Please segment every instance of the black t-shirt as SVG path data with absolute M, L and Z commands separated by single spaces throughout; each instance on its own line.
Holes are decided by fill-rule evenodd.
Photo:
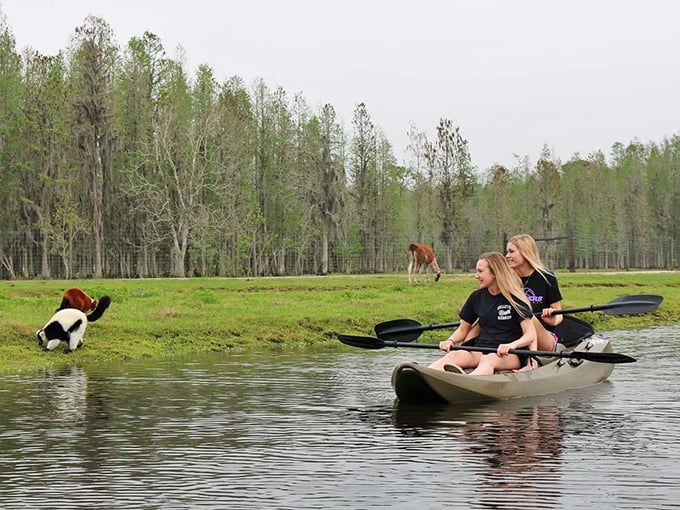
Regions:
M 551 304 L 561 301 L 562 297 L 556 276 L 551 273 L 545 273 L 543 274 L 538 271 L 533 271 L 529 276 L 521 278 L 526 296 L 531 304 L 533 312 L 540 312 L 545 308 L 550 307 Z M 541 321 L 542 325 L 549 331 L 554 332 L 555 328 Z
M 531 316 L 531 310 L 521 302 L 522 315 L 520 316 L 511 304 L 502 294 L 493 295 L 485 288 L 474 291 L 469 297 L 463 306 L 459 315 L 461 319 L 472 324 L 479 318 L 480 334 L 475 342 L 476 346 L 497 348 L 499 344 L 512 342 L 522 336 L 521 321 Z

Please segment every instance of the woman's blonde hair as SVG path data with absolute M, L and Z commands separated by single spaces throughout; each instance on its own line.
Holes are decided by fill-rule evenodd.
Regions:
M 496 282 L 501 293 L 511 304 L 521 317 L 526 318 L 525 312 L 520 308 L 520 301 L 531 311 L 531 305 L 527 298 L 523 289 L 521 279 L 518 275 L 510 266 L 506 258 L 501 253 L 495 252 L 488 252 L 481 255 L 478 259 L 485 260 L 488 264 L 490 269 L 496 277 Z
M 527 234 L 517 234 L 508 241 L 508 244 L 513 244 L 522 256 L 534 270 L 539 272 L 544 279 L 546 279 L 546 275 L 553 275 L 553 273 L 546 268 L 541 259 L 537 245 L 533 237 Z

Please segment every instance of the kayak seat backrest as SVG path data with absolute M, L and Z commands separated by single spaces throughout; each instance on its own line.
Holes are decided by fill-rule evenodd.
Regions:
M 556 332 L 560 343 L 567 347 L 572 347 L 594 334 L 594 330 L 591 324 L 585 321 L 569 315 L 564 315 L 563 321 L 559 325 Z

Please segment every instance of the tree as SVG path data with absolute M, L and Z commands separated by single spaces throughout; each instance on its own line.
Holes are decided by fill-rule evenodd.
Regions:
M 375 257 L 376 245 L 375 198 L 377 194 L 376 147 L 376 133 L 365 104 L 361 103 L 355 107 L 353 122 L 353 132 L 350 156 L 351 195 L 353 199 L 356 213 L 359 240 L 364 254 L 360 268 L 362 272 L 374 272 L 376 265 Z
M 23 86 L 21 76 L 21 60 L 19 55 L 16 51 L 16 44 L 15 39 L 6 21 L 5 15 L 0 11 L 0 155 L 6 155 L 7 143 L 10 137 L 15 130 L 21 115 L 20 111 L 23 97 Z
M 680 161 L 677 157 L 677 150 L 673 150 L 674 146 L 679 147 L 680 137 L 675 137 L 665 140 L 659 145 L 654 144 L 650 146 L 649 156 L 647 164 L 647 182 L 645 186 L 649 197 L 650 208 L 655 212 L 650 218 L 650 238 L 654 246 L 651 250 L 653 259 L 652 264 L 655 267 L 671 268 L 677 266 L 677 256 L 675 252 L 675 244 L 680 231 L 676 219 L 680 212 L 678 208 L 680 204 Z M 672 157 L 675 152 L 676 158 Z
M 539 209 L 540 215 L 535 229 L 542 229 L 541 234 L 549 236 L 555 233 L 554 231 L 557 221 L 555 214 L 557 211 L 558 200 L 561 194 L 560 185 L 560 181 L 559 162 L 554 161 L 548 148 L 545 146 L 536 165 L 536 173 L 539 196 Z
M 537 199 L 537 210 L 539 214 L 532 230 L 537 238 L 552 238 L 559 237 L 567 232 L 560 231 L 565 223 L 564 215 L 560 214 L 561 181 L 559 161 L 555 161 L 549 149 L 545 146 L 536 165 L 536 181 L 538 194 Z M 543 256 L 549 256 L 556 248 L 555 243 L 549 243 L 544 251 Z
M 449 119 L 441 119 L 437 129 L 437 140 L 433 143 L 427 143 L 425 154 L 433 176 L 439 200 L 439 212 L 442 219 L 442 227 L 440 238 L 445 247 L 447 271 L 452 271 L 454 250 L 460 255 L 460 243 L 454 241 L 466 235 L 469 229 L 469 220 L 465 213 L 466 201 L 472 194 L 475 181 L 474 172 L 468 148 L 468 142 L 461 136 L 459 128 L 454 126 Z
M 376 174 L 377 182 L 375 200 L 375 235 L 378 240 L 375 253 L 376 264 L 375 271 L 384 271 L 390 267 L 395 253 L 404 253 L 404 247 L 408 245 L 408 237 L 403 235 L 403 223 L 398 219 L 409 212 L 408 206 L 404 207 L 403 192 L 405 188 L 405 175 L 402 168 L 397 165 L 390 142 L 382 131 L 378 130 L 376 134 Z
M 114 42 L 111 27 L 102 19 L 88 15 L 83 25 L 77 28 L 72 42 L 71 63 L 73 118 L 72 129 L 76 137 L 76 152 L 78 156 L 79 176 L 80 182 L 86 183 L 84 202 L 89 206 L 94 244 L 94 277 L 101 278 L 104 274 L 104 236 L 105 200 L 110 185 L 114 147 L 113 114 L 113 85 L 115 64 L 118 50 Z
M 215 192 L 210 173 L 211 148 L 208 140 L 214 131 L 215 114 L 213 106 L 216 90 L 212 71 L 205 66 L 200 67 L 196 87 L 190 89 L 183 62 L 166 60 L 163 75 L 165 79 L 162 85 L 157 115 L 153 117 L 153 137 L 152 146 L 146 148 L 145 159 L 154 172 L 147 175 L 136 173 L 132 176 L 135 181 L 140 207 L 144 214 L 152 221 L 159 232 L 168 232 L 170 239 L 170 276 L 184 278 L 186 257 L 191 235 L 213 215 L 205 196 Z
M 17 52 L 15 39 L 6 21 L 5 15 L 0 10 L 0 178 L 0 199 L 3 205 L 3 214 L 0 214 L 0 228 L 4 234 L 0 238 L 0 262 L 11 278 L 16 276 L 17 269 L 10 254 L 13 249 L 22 249 L 24 254 L 22 266 L 25 278 L 29 276 L 28 262 L 29 252 L 28 246 L 32 243 L 30 228 L 18 221 L 23 209 L 18 199 L 18 189 L 22 182 L 20 162 L 24 144 L 20 134 L 23 123 L 22 104 L 25 90 L 21 74 L 21 58 Z M 11 235 L 19 229 L 23 231 L 22 239 L 17 235 Z
M 262 217 L 252 238 L 253 243 L 252 248 L 253 273 L 260 276 L 274 268 L 274 274 L 285 275 L 286 233 L 287 229 L 284 225 L 285 211 L 293 193 L 290 187 L 291 183 L 288 172 L 294 152 L 293 145 L 293 126 L 285 92 L 280 88 L 272 94 L 262 80 L 255 83 L 254 102 L 254 112 L 256 129 L 255 178 L 255 195 L 257 207 L 257 216 Z
M 412 191 L 406 201 L 408 207 L 404 219 L 412 237 L 410 241 L 423 242 L 432 246 L 437 251 L 438 234 L 441 230 L 441 225 L 437 214 L 436 201 L 432 199 L 434 193 L 433 176 L 426 157 L 426 150 L 428 142 L 426 134 L 418 129 L 412 122 L 408 132 L 409 141 L 407 152 L 412 159 L 409 165 L 404 185 Z
M 617 236 L 617 252 L 618 256 L 617 267 L 621 268 L 638 267 L 648 268 L 647 257 L 649 256 L 650 244 L 649 240 L 650 224 L 648 198 L 646 191 L 646 160 L 648 156 L 646 148 L 638 142 L 633 142 L 626 146 L 615 144 L 613 148 L 613 165 L 617 174 L 617 189 L 615 207 L 615 221 Z
M 37 235 L 39 239 L 41 267 L 40 276 L 44 278 L 52 277 L 48 254 L 55 251 L 62 256 L 65 271 L 70 274 L 70 259 L 73 236 L 72 225 L 81 222 L 73 194 L 76 187 L 76 175 L 68 163 L 68 151 L 72 140 L 67 123 L 67 105 L 68 91 L 65 78 L 65 68 L 62 56 L 46 57 L 34 52 L 26 55 L 25 73 L 26 93 L 24 108 L 24 127 L 22 131 L 25 143 L 21 169 L 31 178 L 22 180 L 22 201 L 24 205 L 24 217 L 29 225 L 34 220 L 38 229 Z M 61 211 L 69 210 L 70 221 L 64 222 L 62 217 L 54 217 L 59 206 Z M 64 249 L 63 237 L 68 238 L 68 255 Z
M 320 225 L 320 243 L 321 247 L 319 273 L 325 276 L 329 271 L 329 254 L 330 237 L 342 223 L 341 215 L 345 202 L 344 194 L 345 184 L 344 168 L 342 158 L 342 130 L 337 122 L 335 110 L 330 104 L 325 104 L 318 117 L 314 116 L 309 122 L 306 129 L 308 144 L 309 157 L 312 164 L 307 179 L 303 180 L 312 218 L 318 218 Z
M 217 227 L 218 274 L 244 275 L 249 269 L 249 256 L 251 244 L 248 236 L 257 220 L 253 180 L 253 163 L 255 159 L 255 131 L 252 101 L 240 78 L 233 77 L 220 86 L 217 102 L 217 123 L 215 135 L 215 142 L 218 162 L 220 169 L 218 183 L 224 191 L 220 196 L 217 204 L 220 221 Z
M 512 197 L 511 192 L 512 176 L 510 170 L 504 166 L 499 164 L 495 164 L 487 170 L 487 177 L 484 196 L 488 199 L 484 202 L 484 209 L 487 213 L 481 212 L 476 216 L 482 224 L 477 226 L 476 230 L 482 230 L 487 235 L 496 240 L 505 239 L 513 230 L 512 218 L 515 216 L 515 211 L 512 206 Z M 488 210 L 494 210 L 496 214 L 488 214 Z
M 171 67 L 160 39 L 152 33 L 145 32 L 143 36 L 130 38 L 116 76 L 116 109 L 117 155 L 115 161 L 116 170 L 113 175 L 113 185 L 110 189 L 112 198 L 109 209 L 109 230 L 112 235 L 111 249 L 117 256 L 121 276 L 158 276 L 160 272 L 156 255 L 158 247 L 166 236 L 164 230 L 146 208 L 144 202 L 148 197 L 148 189 L 140 190 L 140 182 L 154 182 L 157 176 L 154 153 L 155 135 L 154 126 L 158 126 L 158 117 L 164 83 Z

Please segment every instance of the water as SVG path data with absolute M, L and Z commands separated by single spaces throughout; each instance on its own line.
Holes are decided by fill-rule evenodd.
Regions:
M 196 357 L 159 362 L 136 362 L 80 367 L 37 376 L 10 376 L 0 379 L 0 507 L 5 508 L 136 508 L 332 509 L 425 508 L 571 508 L 677 509 L 680 496 L 680 426 L 677 349 L 680 327 L 608 333 L 616 351 L 639 358 L 637 363 L 617 366 L 608 382 L 585 389 L 541 397 L 474 406 L 399 406 L 390 387 L 390 370 L 402 360 L 432 361 L 439 353 L 412 349 L 355 350 L 350 353 Z

